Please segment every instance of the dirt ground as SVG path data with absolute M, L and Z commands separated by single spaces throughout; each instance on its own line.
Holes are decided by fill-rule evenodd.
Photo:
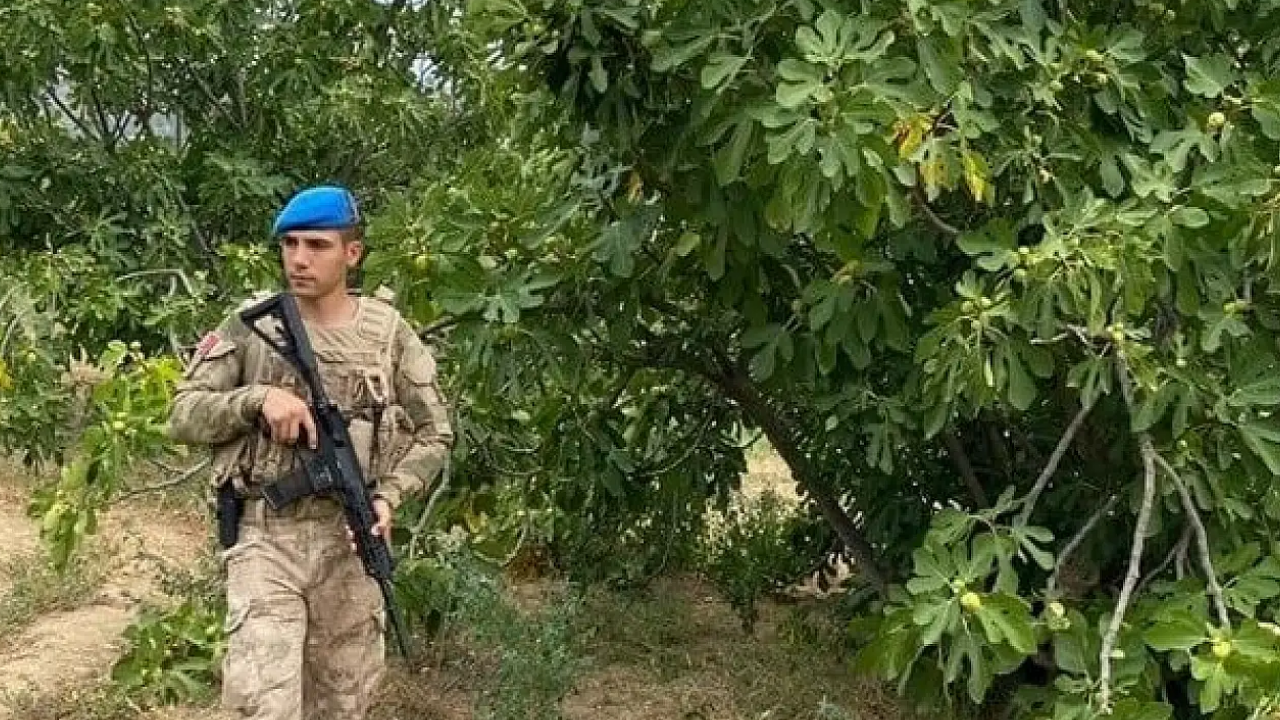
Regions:
M 785 606 L 765 606 L 756 637 L 744 634 L 735 615 L 703 582 L 688 577 L 663 579 L 641 597 L 597 599 L 589 609 L 596 632 L 586 648 L 587 662 L 559 707 L 566 720 L 605 718 L 621 720 L 719 720 L 838 717 L 816 713 L 823 699 L 845 708 L 848 718 L 901 718 L 893 699 L 873 683 L 851 676 L 838 657 L 816 658 L 796 651 L 786 639 L 796 611 Z M 77 602 L 29 617 L 0 642 L 0 720 L 26 720 L 40 707 L 39 719 L 114 720 L 125 717 L 143 720 L 221 720 L 225 715 L 206 707 L 173 707 L 129 714 L 98 715 L 88 709 L 123 647 L 122 634 L 146 601 L 163 599 L 159 581 L 163 566 L 192 567 L 208 550 L 208 522 L 198 508 L 151 497 L 129 502 L 110 511 L 93 543 L 102 564 L 102 582 Z M 433 664 L 412 672 L 393 664 L 374 720 L 460 720 L 473 717 L 484 668 L 444 649 Z M 10 544 L 13 558 L 39 558 L 38 529 L 25 512 L 29 483 L 0 465 L 0 531 Z M 744 491 L 754 494 L 769 486 L 790 493 L 784 466 L 768 456 L 756 458 Z M 12 592 L 15 580 L 0 570 L 0 596 Z

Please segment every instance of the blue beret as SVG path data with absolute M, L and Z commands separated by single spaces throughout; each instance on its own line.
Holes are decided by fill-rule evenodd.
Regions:
M 294 230 L 317 229 L 343 229 L 352 227 L 358 224 L 360 220 L 359 210 L 354 197 L 347 189 L 339 186 L 316 186 L 304 190 L 293 196 L 277 215 L 271 234 L 275 237 Z

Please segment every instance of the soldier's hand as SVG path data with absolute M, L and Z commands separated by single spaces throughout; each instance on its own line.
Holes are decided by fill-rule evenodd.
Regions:
M 380 536 L 385 542 L 390 543 L 392 523 L 394 514 L 386 500 L 381 498 L 374 498 L 372 504 L 376 517 L 376 521 L 370 533 L 376 536 Z M 353 551 L 358 550 L 352 530 L 348 526 L 347 535 Z
M 313 418 L 308 406 L 302 399 L 290 392 L 279 388 L 270 388 L 267 392 L 261 410 L 262 417 L 266 423 L 273 441 L 287 445 L 292 445 L 298 440 L 300 433 L 304 433 L 310 448 L 315 451 L 317 444 L 317 434 Z

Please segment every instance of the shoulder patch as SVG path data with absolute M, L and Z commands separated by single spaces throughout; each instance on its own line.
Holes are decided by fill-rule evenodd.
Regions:
M 210 331 L 197 343 L 195 350 L 195 356 L 198 358 L 204 358 L 222 339 L 216 331 Z

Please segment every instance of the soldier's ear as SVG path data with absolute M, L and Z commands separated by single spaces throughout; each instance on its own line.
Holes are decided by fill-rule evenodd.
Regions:
M 357 268 L 363 259 L 364 249 L 364 245 L 361 239 L 351 239 L 343 243 L 347 268 Z

